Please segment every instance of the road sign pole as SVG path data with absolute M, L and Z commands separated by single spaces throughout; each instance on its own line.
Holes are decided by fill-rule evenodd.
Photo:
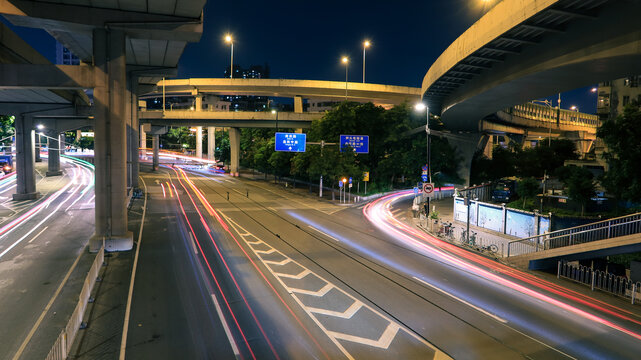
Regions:
M 319 192 L 319 197 L 322 198 L 323 194 L 323 177 L 324 176 L 320 175 Z

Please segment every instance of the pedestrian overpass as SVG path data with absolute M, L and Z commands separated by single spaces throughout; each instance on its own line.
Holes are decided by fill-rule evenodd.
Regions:
M 551 232 L 509 242 L 507 257 L 508 262 L 518 266 L 536 270 L 553 268 L 557 266 L 558 261 L 570 261 L 603 257 L 610 255 L 637 252 L 641 252 L 641 212 L 631 215 L 605 220 L 593 223 Z

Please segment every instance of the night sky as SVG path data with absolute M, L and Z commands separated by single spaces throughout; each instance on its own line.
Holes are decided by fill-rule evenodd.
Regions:
M 344 54 L 350 58 L 349 81 L 362 81 L 362 42 L 368 38 L 373 45 L 367 50 L 366 81 L 374 83 L 420 87 L 424 75 L 431 64 L 451 43 L 486 11 L 481 0 L 403 1 L 397 3 L 384 0 L 281 1 L 274 2 L 237 0 L 233 1 L 209 1 L 204 8 L 204 32 L 199 43 L 188 45 L 179 64 L 179 77 L 221 77 L 224 70 L 229 64 L 230 48 L 222 39 L 227 32 L 234 36 L 234 63 L 244 67 L 269 64 L 272 78 L 284 78 L 345 81 L 345 69 L 339 60 Z M 22 37 L 50 60 L 55 61 L 55 40 L 37 29 L 14 29 Z M 562 108 L 578 105 L 582 112 L 596 112 L 596 97 L 588 87 L 562 94 Z

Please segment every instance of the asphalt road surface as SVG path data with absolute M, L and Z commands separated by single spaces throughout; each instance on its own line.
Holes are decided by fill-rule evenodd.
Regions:
M 37 184 L 38 190 L 42 195 L 38 200 L 15 202 L 10 199 L 15 189 L 15 176 L 0 180 L 0 210 L 3 215 L 0 226 L 0 359 L 20 358 L 24 359 L 45 358 L 60 330 L 66 323 L 66 317 L 56 317 L 57 312 L 63 310 L 71 312 L 77 301 L 77 295 L 55 304 L 49 303 L 60 294 L 64 297 L 69 288 L 60 286 L 78 280 L 69 271 L 84 266 L 76 262 L 94 231 L 93 180 L 93 167 L 82 162 L 63 159 L 64 176 L 41 178 Z M 84 279 L 84 274 L 79 275 L 80 284 Z
M 344 207 L 308 198 L 256 181 L 213 174 L 198 166 L 163 167 L 157 172 L 143 174 L 149 198 L 128 331 L 126 356 L 130 358 L 352 358 L 356 359 L 499 358 L 553 359 L 558 358 L 636 358 L 641 348 L 641 320 L 633 313 L 583 296 L 430 237 L 408 225 L 406 193 L 387 197 L 364 207 Z

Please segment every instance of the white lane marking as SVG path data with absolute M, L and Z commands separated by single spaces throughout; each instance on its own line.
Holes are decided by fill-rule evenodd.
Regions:
M 363 302 L 357 301 L 352 304 L 349 308 L 342 312 L 319 308 L 309 307 L 308 308 L 311 312 L 325 315 L 337 317 L 345 319 L 351 319 L 356 312 L 363 306 Z
M 431 288 L 458 301 L 484 314 L 502 323 L 507 323 L 508 321 L 479 307 L 470 303 L 469 302 L 454 295 L 429 283 L 424 280 L 417 277 L 413 277 L 414 279 Z
M 14 356 L 12 360 L 18 360 L 21 356 L 29 342 L 44 319 L 45 316 L 48 312 L 65 285 L 74 269 L 75 269 L 80 259 L 84 252 L 84 248 L 80 252 L 72 265 L 66 274 L 61 283 L 47 304 L 34 325 L 31 329 L 27 336 Z
M 312 274 L 312 273 L 309 269 L 305 269 L 300 273 L 295 275 L 283 273 L 273 272 L 280 277 L 293 279 L 300 280 L 310 274 Z
M 231 333 L 230 329 L 224 316 L 221 308 L 217 300 L 216 296 L 212 292 L 211 297 L 213 301 L 218 315 L 221 320 L 223 327 L 229 342 L 231 346 L 236 358 L 240 360 L 240 353 L 237 345 Z
M 325 295 L 331 290 L 335 287 L 330 283 L 326 283 L 322 288 L 316 291 L 294 288 L 290 288 L 291 291 L 298 293 L 317 297 L 321 297 Z
M 264 260 L 262 261 L 265 263 L 282 266 L 291 262 L 293 261 L 289 258 L 285 258 L 285 259 L 280 261 Z
M 128 294 L 122 334 L 120 349 L 119 360 L 125 360 L 125 357 L 128 329 L 130 317 L 131 307 L 134 285 L 141 244 L 142 237 L 145 221 L 148 193 L 146 184 L 142 176 L 139 176 L 143 184 L 145 193 L 145 199 L 143 205 L 143 212 L 140 227 L 138 241 L 137 243 L 132 272 Z
M 30 240 L 29 239 L 28 243 L 31 243 L 40 235 L 49 227 L 47 226 L 45 227 L 37 234 Z
M 378 340 L 374 340 L 357 336 L 341 333 L 333 332 L 329 332 L 334 336 L 339 339 L 345 340 L 353 342 L 383 349 L 388 349 L 391 343 L 397 334 L 400 327 L 396 324 L 392 322 L 388 325 L 386 329 L 383 333 Z
M 344 347 L 339 340 L 343 340 L 375 346 L 384 346 L 387 342 L 392 340 L 399 329 L 417 341 L 423 344 L 434 351 L 438 354 L 442 354 L 439 350 L 413 332 L 401 326 L 386 316 L 370 306 L 363 303 L 345 291 L 305 267 L 299 263 L 289 258 L 281 252 L 276 249 L 276 253 L 288 259 L 300 268 L 308 271 L 321 281 L 326 284 L 322 289 L 316 292 L 295 288 L 285 283 L 282 275 L 274 270 L 270 264 L 250 245 L 251 249 L 263 263 L 267 269 L 281 285 L 286 290 L 289 292 L 293 299 L 308 315 L 313 322 L 319 327 L 322 332 L 326 334 L 339 350 L 349 359 L 355 359 Z M 326 328 L 316 314 L 319 314 L 318 309 L 310 307 L 303 302 L 297 293 L 302 294 L 316 295 L 322 292 L 326 293 L 333 288 L 351 300 L 352 304 L 356 303 L 360 304 L 360 308 L 365 308 L 389 323 L 382 335 L 378 340 L 367 339 L 332 331 Z M 263 246 L 272 247 L 261 240 L 255 235 L 250 233 L 224 213 L 219 211 L 221 215 L 225 220 L 234 230 L 237 234 L 250 234 L 242 237 L 246 244 L 252 244 L 259 243 Z M 252 242 L 247 238 L 251 237 L 258 240 Z M 316 312 L 311 311 L 310 309 L 315 309 Z M 335 336 L 340 334 L 343 336 Z
M 272 248 L 268 250 L 256 250 L 256 252 L 263 254 L 270 254 L 276 251 Z
M 194 252 L 194 254 L 198 255 L 198 251 L 195 243 L 195 239 L 193 235 L 189 230 L 188 233 L 190 238 L 190 242 Z
M 308 227 L 330 238 L 338 242 L 340 242 L 340 240 L 314 227 L 310 225 L 308 225 Z

